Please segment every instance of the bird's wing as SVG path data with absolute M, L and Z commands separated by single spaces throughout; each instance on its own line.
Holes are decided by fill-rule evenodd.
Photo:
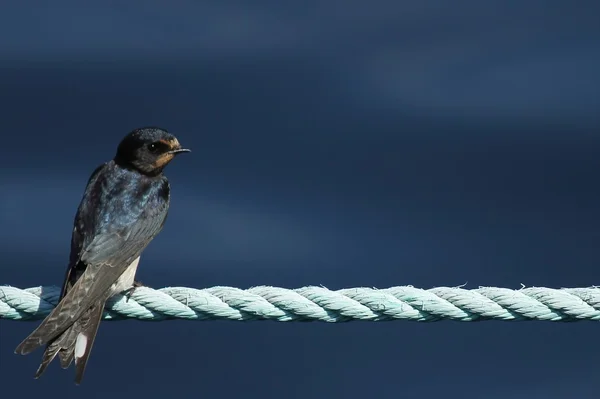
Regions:
M 87 225 L 93 226 L 93 214 L 88 207 L 82 206 L 88 198 L 93 196 L 93 192 L 101 172 L 107 168 L 107 162 L 97 167 L 90 176 L 87 183 L 84 195 L 82 199 L 82 203 L 78 209 L 75 219 L 71 242 L 71 247 L 69 261 L 61 292 L 60 299 L 64 298 L 67 293 L 73 286 L 85 269 L 85 265 L 80 262 L 86 234 L 81 229 L 82 221 Z
M 109 230 L 96 236 L 83 250 L 79 259 L 88 266 L 81 276 L 55 308 L 38 327 L 16 349 L 17 353 L 26 354 L 56 337 L 69 327 L 86 311 L 97 301 L 107 299 L 107 292 L 134 259 L 138 257 L 142 251 L 147 245 L 161 230 L 166 218 L 168 209 L 168 201 L 163 201 L 160 205 L 153 207 L 144 207 L 130 224 Z

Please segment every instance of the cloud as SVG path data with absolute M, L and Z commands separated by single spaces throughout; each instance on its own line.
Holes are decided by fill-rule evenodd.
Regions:
M 141 59 L 157 62 L 182 62 L 217 63 L 232 57 L 253 58 L 269 56 L 282 60 L 290 57 L 320 65 L 331 87 L 360 107 L 385 109 L 392 113 L 404 112 L 429 117 L 463 120 L 514 118 L 521 121 L 568 120 L 571 125 L 597 123 L 596 110 L 600 104 L 597 94 L 600 60 L 595 49 L 598 36 L 594 12 L 583 7 L 574 8 L 559 3 L 527 4 L 506 2 L 492 6 L 478 2 L 449 5 L 442 1 L 406 4 L 390 1 L 379 2 L 375 5 L 357 1 L 328 0 L 308 5 L 272 2 L 260 8 L 246 2 L 210 3 L 179 1 L 177 7 L 164 8 L 162 2 L 148 1 L 141 8 L 137 4 L 116 2 L 82 6 L 79 2 L 43 3 L 35 7 L 13 2 L 4 11 L 0 39 L 3 57 L 10 60 L 53 59 L 57 60 L 86 59 L 102 60 Z

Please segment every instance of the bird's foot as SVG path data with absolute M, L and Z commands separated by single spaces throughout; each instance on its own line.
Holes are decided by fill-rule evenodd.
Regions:
M 134 281 L 131 287 L 128 289 L 124 291 L 126 299 L 127 303 L 137 288 L 140 287 L 144 286 L 141 282 L 137 281 Z

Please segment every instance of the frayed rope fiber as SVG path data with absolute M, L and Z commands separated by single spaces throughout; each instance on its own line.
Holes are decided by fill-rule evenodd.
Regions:
M 136 288 L 130 298 L 119 294 L 107 302 L 104 315 L 105 320 L 133 319 L 155 321 L 176 319 L 197 320 L 227 320 L 246 321 L 255 320 L 344 322 L 357 320 L 370 321 L 406 320 L 427 322 L 443 320 L 468 321 L 494 320 L 509 321 L 534 320 L 557 321 L 600 321 L 600 287 L 555 289 L 539 287 L 531 287 L 514 290 L 505 288 L 487 287 L 468 289 L 457 287 L 441 287 L 422 289 L 409 286 L 400 286 L 383 289 L 365 288 L 352 288 L 333 291 L 323 287 L 313 286 L 291 289 L 266 286 L 259 286 L 243 290 L 235 287 L 217 286 L 204 289 L 177 287 L 154 289 L 143 287 Z M 36 320 L 44 318 L 59 301 L 60 288 L 52 286 L 21 289 L 9 286 L 0 286 L 0 319 L 21 320 Z

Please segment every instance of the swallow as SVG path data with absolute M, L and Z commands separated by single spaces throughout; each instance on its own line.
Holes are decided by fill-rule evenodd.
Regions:
M 177 138 L 162 128 L 146 127 L 131 131 L 120 143 L 113 159 L 97 167 L 89 179 L 74 220 L 69 262 L 62 289 L 59 303 L 34 331 L 17 346 L 15 353 L 24 355 L 30 353 L 42 345 L 46 345 L 42 360 L 34 378 L 39 378 L 58 353 L 62 369 L 68 368 L 74 359 L 76 371 L 75 384 L 81 383 L 107 299 L 117 294 L 133 290 L 139 285 L 135 277 L 141 253 L 162 229 L 168 215 L 170 196 L 170 185 L 162 170 L 178 155 L 191 150 L 182 148 Z

